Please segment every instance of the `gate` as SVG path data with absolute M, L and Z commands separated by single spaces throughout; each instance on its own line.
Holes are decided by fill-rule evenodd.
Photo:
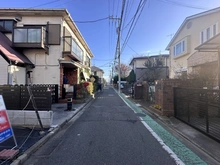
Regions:
M 3 96 L 7 110 L 21 110 L 25 109 L 32 110 L 34 109 L 31 101 L 30 100 L 30 96 L 28 92 L 27 86 L 19 85 L 21 86 L 15 85 L 0 85 L 0 95 L 4 95 Z M 30 86 L 37 105 L 38 110 L 50 110 L 51 108 L 51 104 L 53 103 L 57 103 L 58 101 L 58 85 L 54 84 L 37 84 Z
M 220 141 L 220 98 L 219 100 L 220 94 L 220 90 L 199 89 L 185 88 L 174 88 L 174 113 L 175 117 L 188 124 L 202 132 L 218 141 Z

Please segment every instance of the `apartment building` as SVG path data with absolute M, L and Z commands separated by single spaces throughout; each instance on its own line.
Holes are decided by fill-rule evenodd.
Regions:
M 1 84 L 57 84 L 63 86 L 63 76 L 65 75 L 68 80 L 68 84 L 76 84 L 89 79 L 91 72 L 91 60 L 94 56 L 82 35 L 71 17 L 69 12 L 65 9 L 18 9 L 7 8 L 3 9 L 0 9 L 0 83 Z

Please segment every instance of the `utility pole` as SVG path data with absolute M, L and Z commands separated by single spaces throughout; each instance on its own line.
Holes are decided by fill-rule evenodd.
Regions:
M 118 38 L 117 41 L 116 52 L 116 56 L 118 53 L 117 59 L 118 57 L 118 92 L 121 93 L 121 67 L 120 60 L 121 52 L 120 47 L 121 33 L 122 19 L 124 14 L 125 2 L 127 0 L 123 0 L 122 3 L 122 9 L 120 18 L 116 18 L 110 17 L 110 19 L 117 19 L 119 21 L 119 25 L 117 29 Z
M 120 40 L 121 30 L 120 29 L 121 19 L 119 25 L 117 32 L 118 34 L 118 44 L 117 48 L 118 56 L 118 69 L 119 67 L 118 72 L 118 92 L 121 93 L 121 68 L 120 64 L 121 66 L 120 59 L 120 54 L 121 56 L 120 51 Z

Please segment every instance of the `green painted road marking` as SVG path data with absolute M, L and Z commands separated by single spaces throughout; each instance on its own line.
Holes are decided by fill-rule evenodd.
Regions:
M 193 152 L 188 148 L 181 142 L 166 130 L 154 120 L 144 112 L 137 106 L 128 99 L 126 98 L 124 94 L 119 94 L 124 101 L 136 112 L 134 113 L 143 113 L 147 115 L 144 117 L 140 117 L 153 131 L 154 132 L 158 135 L 165 145 L 169 147 L 177 156 L 184 164 L 189 165 L 207 165 L 207 163 L 206 163 L 202 160 Z

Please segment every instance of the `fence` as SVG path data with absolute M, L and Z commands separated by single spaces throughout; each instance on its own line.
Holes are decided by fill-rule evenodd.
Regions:
M 15 110 L 28 109 L 32 110 L 34 109 L 32 103 L 30 99 L 30 96 L 28 92 L 27 86 L 20 85 L 22 86 L 14 85 L 16 86 L 10 85 L 0 85 L 0 94 L 3 95 L 6 107 L 9 110 Z M 54 103 L 58 102 L 58 85 L 51 85 L 45 84 L 47 85 L 41 84 L 43 85 L 38 84 L 40 85 L 36 85 L 30 86 L 31 91 L 32 89 L 33 96 L 37 106 L 38 110 L 50 110 L 51 108 L 51 104 Z
M 174 113 L 175 117 L 183 121 L 213 138 L 219 141 L 220 141 L 220 91 L 218 90 L 199 89 L 185 88 L 174 88 Z

